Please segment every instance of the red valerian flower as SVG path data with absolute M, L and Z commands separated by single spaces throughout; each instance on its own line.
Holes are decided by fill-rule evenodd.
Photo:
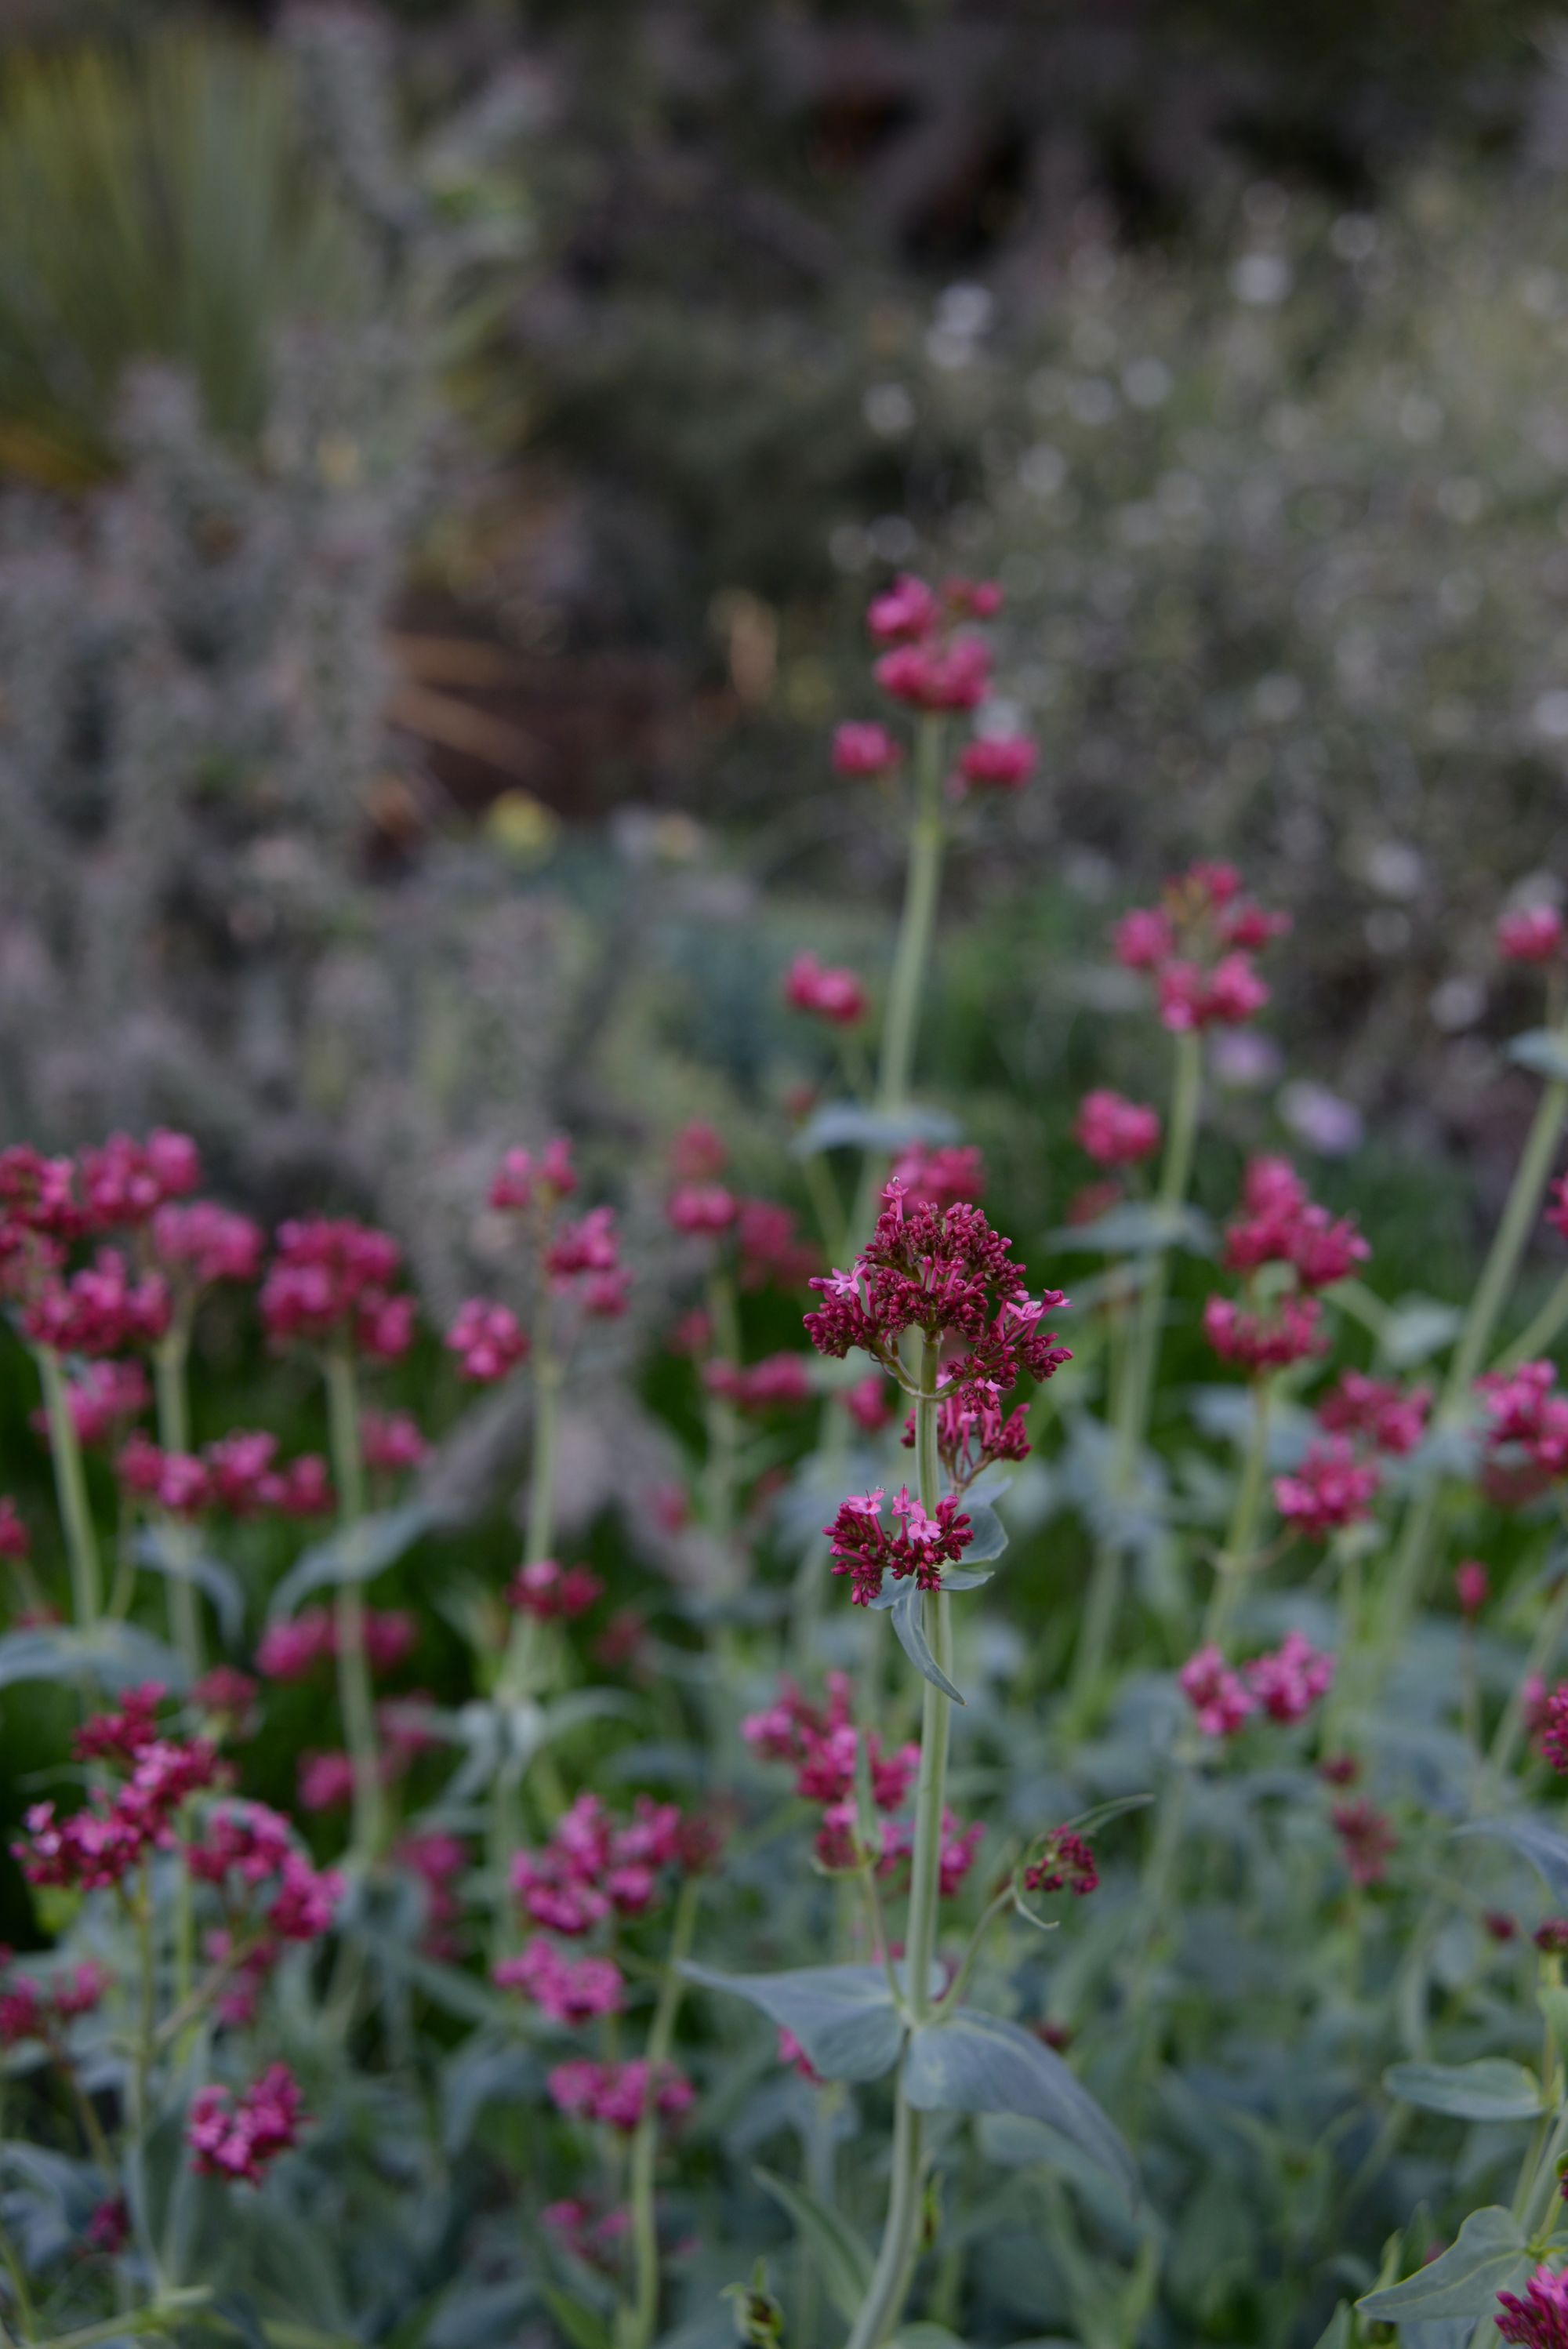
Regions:
M 1242 895 L 1240 877 L 1233 866 L 1201 861 L 1167 884 L 1159 907 L 1136 909 L 1120 918 L 1112 931 L 1113 952 L 1124 968 L 1150 972 L 1155 978 L 1161 1020 L 1174 1032 L 1197 1032 L 1213 1025 L 1238 1025 L 1251 1019 L 1269 1000 L 1269 991 L 1251 960 L 1252 954 L 1290 927 L 1289 916 L 1264 911 Z
M 31 1537 L 27 1528 L 18 1514 L 14 1500 L 8 1496 L 0 1496 L 0 1557 L 16 1560 L 26 1559 L 31 1553 Z
M 944 1368 L 944 1383 L 957 1392 L 978 1387 L 989 1402 L 1014 1387 L 1024 1370 L 1043 1381 L 1072 1357 L 1042 1325 L 1046 1314 L 1068 1303 L 1061 1291 L 1048 1291 L 1033 1300 L 1025 1287 L 1025 1268 L 1011 1259 L 1011 1242 L 993 1230 L 981 1210 L 962 1202 L 944 1208 L 910 1203 L 897 1180 L 888 1184 L 873 1235 L 849 1273 L 837 1271 L 810 1284 L 823 1300 L 805 1319 L 806 1331 L 820 1353 L 840 1359 L 856 1347 L 867 1352 L 905 1385 L 899 1342 L 912 1328 L 934 1341 L 948 1340 L 969 1350 Z
M 572 1164 L 570 1143 L 560 1135 L 551 1140 L 537 1158 L 526 1149 L 515 1148 L 506 1152 L 488 1194 L 490 1206 L 500 1211 L 524 1212 L 538 1203 L 548 1209 L 573 1194 L 577 1189 L 577 1179 Z
M 890 1179 L 903 1185 L 907 1205 L 926 1205 L 943 1209 L 964 1201 L 978 1205 L 986 1188 L 985 1166 L 980 1150 L 975 1145 L 934 1145 L 917 1143 L 909 1146 L 895 1161 Z
M 672 2064 L 655 2065 L 641 2058 L 622 2064 L 573 2061 L 555 2067 L 546 2078 L 549 2094 L 559 2110 L 569 2116 L 593 2119 L 624 2134 L 632 2134 L 650 2107 L 662 2117 L 676 2118 L 687 2112 L 695 2101 L 695 2089 Z
M 1260 1157 L 1250 1162 L 1243 1180 L 1243 1214 L 1226 1226 L 1223 1263 L 1228 1270 L 1250 1273 L 1271 1262 L 1290 1266 L 1303 1288 L 1319 1289 L 1346 1277 L 1370 1256 L 1370 1247 L 1349 1216 L 1335 1220 L 1327 1210 L 1311 1201 L 1289 1161 L 1277 1157 Z
M 784 984 L 785 1001 L 793 1008 L 820 1018 L 833 1026 L 851 1027 L 863 1020 L 870 1002 L 862 981 L 851 968 L 824 966 L 813 953 L 803 952 L 796 956 L 789 967 Z
M 515 1315 L 505 1305 L 480 1299 L 470 1299 L 462 1305 L 444 1343 L 458 1357 L 461 1376 L 474 1383 L 490 1384 L 500 1382 L 526 1358 L 530 1343 Z
M 1161 1141 L 1161 1120 L 1152 1106 L 1136 1103 L 1110 1089 L 1098 1089 L 1084 1096 L 1074 1128 L 1074 1139 L 1088 1156 L 1103 1166 L 1114 1166 L 1137 1163 L 1157 1153 Z
M 150 1229 L 154 1256 L 171 1284 L 187 1293 L 225 1281 L 249 1283 L 258 1278 L 265 1242 L 261 1227 L 247 1217 L 207 1200 L 160 1206 L 153 1215 Z
M 508 1588 L 507 1598 L 510 1606 L 539 1621 L 573 1620 L 588 1610 L 603 1593 L 604 1582 L 584 1564 L 563 1568 L 554 1559 L 539 1559 L 520 1566 Z
M 1527 2349 L 1568 2349 L 1568 2274 L 1560 2274 L 1542 2264 L 1526 2282 L 1523 2300 L 1511 2292 L 1500 2292 L 1497 2296 L 1501 2313 L 1495 2318 L 1500 2341 Z
M 1295 1473 L 1276 1477 L 1274 1486 L 1275 1504 L 1282 1519 L 1315 1540 L 1368 1518 L 1381 1481 L 1377 1463 L 1358 1461 L 1347 1438 L 1336 1436 L 1311 1446 Z
M 874 1371 L 841 1392 L 839 1399 L 858 1427 L 870 1435 L 879 1433 L 892 1423 L 894 1412 L 886 1379 Z
M 954 1898 L 972 1869 L 985 1830 L 979 1821 L 964 1827 L 952 1809 L 944 1807 L 942 1817 L 938 1863 L 938 1896 L 943 1899 Z M 913 1857 L 913 1821 L 891 1820 L 882 1826 L 882 1849 L 875 1866 L 880 1876 L 892 1876 Z
M 833 737 L 831 761 L 834 770 L 843 776 L 859 779 L 879 779 L 892 773 L 903 760 L 902 747 L 884 727 L 873 721 L 849 721 L 839 725 Z
M 677 1187 L 672 1194 L 666 1206 L 667 1220 L 676 1231 L 688 1235 L 715 1236 L 729 1229 L 736 1221 L 739 1205 L 734 1194 L 720 1185 L 686 1184 Z
M 1484 1373 L 1476 1381 L 1476 1390 L 1490 1424 L 1487 1433 L 1488 1469 L 1522 1463 L 1550 1482 L 1568 1470 L 1568 1397 L 1555 1391 L 1555 1364 L 1545 1359 L 1521 1363 L 1511 1371 Z
M 748 1290 L 770 1285 L 781 1288 L 799 1288 L 818 1268 L 821 1259 L 816 1247 L 799 1237 L 795 1213 L 768 1199 L 738 1197 L 734 1225 L 740 1288 Z
M 302 2092 L 286 2064 L 274 2064 L 236 2098 L 228 2088 L 213 2085 L 200 2090 L 192 2100 L 186 2134 L 192 2154 L 192 2168 L 200 2174 L 260 2186 L 267 2170 L 280 2155 L 296 2145 L 304 2120 Z
M 1499 920 L 1496 931 L 1496 949 L 1504 959 L 1526 963 L 1544 963 L 1555 960 L 1563 949 L 1565 926 L 1561 912 L 1551 905 L 1537 905 L 1505 913 Z
M 621 2011 L 625 1983 L 618 1967 L 608 1958 L 587 1956 L 576 1959 L 568 1957 L 543 1937 L 535 1935 L 517 1958 L 500 1961 L 492 1970 L 492 1979 L 501 1988 L 520 1990 L 559 2024 L 573 2026 Z
M 1387 1862 L 1398 1842 L 1390 1822 L 1364 1796 L 1334 1806 L 1330 1819 L 1339 1841 L 1352 1883 L 1360 1889 L 1381 1882 L 1386 1877 Z
M 975 637 L 956 636 L 944 643 L 933 641 L 898 645 L 877 659 L 872 671 L 877 682 L 889 696 L 928 714 L 967 711 L 978 707 L 989 688 L 992 661 L 989 647 Z
M 1255 1374 L 1286 1366 L 1326 1351 L 1328 1340 L 1321 1327 L 1322 1307 L 1317 1299 L 1288 1293 L 1268 1312 L 1247 1311 L 1232 1299 L 1216 1294 L 1206 1301 L 1203 1318 L 1204 1334 L 1221 1359 Z
M 1406 1456 L 1416 1449 L 1423 1435 L 1432 1397 L 1430 1388 L 1424 1385 L 1407 1391 L 1353 1369 L 1344 1371 L 1335 1387 L 1317 1401 L 1315 1413 L 1320 1425 L 1333 1434 L 1366 1434 L 1378 1451 L 1396 1456 Z
M 1067 1890 L 1078 1898 L 1090 1894 L 1099 1887 L 1099 1878 L 1093 1849 L 1085 1839 L 1066 1826 L 1059 1826 L 1047 1837 L 1040 1857 L 1024 1870 L 1023 1880 L 1026 1890 L 1049 1894 Z
M 1455 1590 L 1461 1612 L 1469 1620 L 1474 1620 L 1484 1608 L 1490 1594 L 1491 1585 L 1488 1568 L 1481 1561 L 1471 1559 L 1461 1562 L 1455 1569 Z
M 936 594 L 924 581 L 909 574 L 899 574 L 891 587 L 874 596 L 867 610 L 867 625 L 874 640 L 886 644 L 921 640 L 935 631 L 942 619 L 942 603 Z
M 430 1456 L 431 1447 L 412 1415 L 406 1412 L 386 1413 L 366 1409 L 361 1413 L 360 1439 L 362 1454 L 366 1468 L 390 1473 L 413 1469 L 422 1464 Z
M 1219 1647 L 1212 1642 L 1196 1651 L 1181 1669 L 1177 1682 L 1192 1707 L 1199 1728 L 1203 1734 L 1215 1739 L 1233 1736 L 1256 1709 L 1258 1702 L 1226 1662 Z
M 314 1217 L 286 1221 L 277 1232 L 275 1253 L 260 1294 L 263 1322 L 275 1347 L 297 1342 L 348 1344 L 376 1360 L 392 1361 L 407 1352 L 414 1339 L 414 1299 L 393 1289 L 402 1261 L 399 1245 L 387 1234 L 347 1219 Z
M 168 1330 L 172 1309 L 167 1283 L 157 1274 L 133 1279 L 124 1257 L 112 1249 L 100 1250 L 92 1263 L 65 1278 L 50 1278 L 22 1306 L 20 1324 L 27 1342 L 63 1353 L 97 1356 L 122 1353 L 137 1346 L 156 1343 Z
M 858 1606 L 868 1606 L 881 1592 L 885 1576 L 912 1580 L 922 1589 L 940 1588 L 942 1565 L 959 1560 L 973 1538 L 972 1523 L 953 1494 L 941 1498 L 934 1516 L 902 1486 L 890 1506 L 894 1526 L 890 1530 L 882 1521 L 882 1489 L 844 1500 L 831 1526 L 823 1528 L 830 1542 L 830 1571 L 851 1577 L 851 1602 Z
M 1265 1713 L 1277 1723 L 1289 1725 L 1300 1722 L 1333 1685 L 1335 1657 L 1314 1649 L 1302 1633 L 1293 1630 L 1286 1634 L 1278 1650 L 1260 1656 L 1243 1667 L 1244 1682 Z
M 113 1133 L 102 1146 L 82 1150 L 77 1162 L 81 1193 L 93 1225 L 99 1229 L 142 1226 L 167 1202 L 187 1196 L 201 1185 L 201 1169 L 196 1143 L 187 1135 L 160 1128 L 140 1144 L 123 1133 Z
M 738 1411 L 758 1415 L 779 1408 L 800 1408 L 810 1402 L 812 1391 L 807 1357 L 786 1351 L 768 1357 L 745 1368 L 717 1358 L 704 1367 L 703 1382 L 708 1392 L 732 1402 Z
M 1019 735 L 981 736 L 969 742 L 961 752 L 952 785 L 955 797 L 977 789 L 1013 791 L 1020 790 L 1036 770 L 1038 759 L 1037 746 L 1031 739 Z
M 1026 1413 L 1020 1405 L 1008 1414 L 981 1389 L 971 1389 L 944 1398 L 936 1409 L 938 1457 L 954 1491 L 963 1492 L 989 1465 L 998 1461 L 1019 1462 L 1029 1454 Z M 909 1413 L 901 1440 L 905 1449 L 913 1449 L 916 1439 L 915 1413 Z

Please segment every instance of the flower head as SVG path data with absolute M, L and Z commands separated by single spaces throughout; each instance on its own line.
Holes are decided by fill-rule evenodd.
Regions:
M 1259 1702 L 1226 1662 L 1219 1647 L 1212 1643 L 1193 1653 L 1178 1675 L 1179 1685 L 1193 1709 L 1199 1729 L 1206 1736 L 1218 1739 L 1235 1735 Z
M 1099 1089 L 1084 1096 L 1074 1129 L 1074 1139 L 1088 1156 L 1103 1166 L 1114 1166 L 1137 1163 L 1157 1153 L 1161 1141 L 1161 1120 L 1153 1107 L 1137 1103 L 1109 1089 Z
M 444 1343 L 458 1357 L 461 1375 L 472 1383 L 499 1384 L 526 1358 L 530 1343 L 515 1315 L 503 1304 L 472 1298 L 462 1305 Z
M 894 771 L 903 757 L 901 746 L 883 726 L 873 721 L 850 721 L 841 724 L 835 731 L 832 747 L 832 765 L 839 774 L 858 779 L 878 779 Z
M 1021 735 L 981 736 L 971 740 L 961 752 L 952 787 L 960 797 L 975 789 L 1018 791 L 1035 771 L 1038 758 L 1037 745 L 1030 739 Z
M 1310 1447 L 1296 1472 L 1274 1479 L 1274 1498 L 1281 1518 L 1313 1539 L 1324 1539 L 1331 1533 L 1367 1519 L 1381 1480 L 1376 1463 L 1358 1460 L 1348 1439 L 1334 1435 Z
M 1554 905 L 1541 904 L 1516 909 L 1501 916 L 1496 930 L 1497 952 L 1506 960 L 1539 964 L 1557 959 L 1564 941 L 1564 921 L 1562 914 Z
M 820 1018 L 834 1027 L 851 1027 L 864 1019 L 868 1008 L 867 991 L 858 975 L 849 968 L 824 966 L 812 953 L 801 952 L 789 965 L 784 986 L 785 1000 L 793 1008 Z
M 192 2166 L 200 2174 L 259 2186 L 273 2160 L 296 2144 L 304 2120 L 302 2094 L 289 2069 L 276 2063 L 236 2098 L 228 2088 L 213 2085 L 200 2090 L 192 2101 L 186 2134 L 192 2154 Z

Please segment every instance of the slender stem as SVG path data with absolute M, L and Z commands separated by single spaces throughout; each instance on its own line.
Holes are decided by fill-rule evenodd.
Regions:
M 659 2271 L 655 2184 L 658 2127 L 657 2087 L 659 2069 L 669 2060 L 677 2013 L 685 1987 L 680 1968 L 691 1947 L 700 1897 L 701 1878 L 688 1876 L 678 1896 L 670 1945 L 645 2050 L 647 2071 L 645 2095 L 632 2147 L 628 2181 L 634 2281 L 634 2298 L 621 2333 L 625 2349 L 650 2349 L 657 2322 Z
M 1113 1393 L 1115 1439 L 1111 1474 L 1117 1504 L 1125 1506 L 1134 1490 L 1155 1385 L 1170 1274 L 1170 1246 L 1152 1250 L 1145 1263 L 1130 1335 Z M 1097 1545 L 1068 1692 L 1068 1716 L 1079 1721 L 1101 1681 L 1121 1602 L 1126 1540 L 1113 1528 Z M 1156 1211 L 1171 1217 L 1184 1203 L 1191 1182 L 1202 1102 L 1202 1052 L 1196 1035 L 1176 1037 L 1171 1102 Z
M 908 1097 L 921 1006 L 939 895 L 944 838 L 942 791 L 944 724 L 939 718 L 926 718 L 919 726 L 914 765 L 913 808 L 903 902 L 883 1027 L 878 1076 L 877 1106 L 884 1111 L 903 1107 Z
M 937 1939 L 941 1856 L 951 1701 L 929 1680 L 923 1689 L 921 1753 L 905 1943 L 904 1992 L 910 2015 L 916 2025 L 929 2019 L 934 2008 L 931 1982 Z M 848 2349 L 879 2349 L 901 2316 L 918 2251 L 923 2167 L 921 2116 L 906 2102 L 901 2074 L 895 2106 L 890 2197 L 882 2240 L 868 2291 L 851 2331 Z M 916 1454 L 922 1506 L 934 1514 L 940 1495 L 937 1424 L 938 1342 L 928 1338 L 923 1345 L 919 1397 L 916 1403 Z M 948 1672 L 952 1661 L 951 1600 L 937 1590 L 924 1596 L 926 1636 L 938 1668 Z
M 371 1861 L 379 1855 L 385 1830 L 385 1806 L 371 1679 L 366 1646 L 364 1587 L 358 1579 L 344 1579 L 338 1586 L 335 1605 L 338 1691 L 344 1733 L 353 1771 L 353 1847 L 359 1858 Z M 334 1350 L 325 1361 L 331 1451 L 339 1499 L 339 1525 L 346 1532 L 363 1518 L 366 1502 L 356 1373 L 353 1358 L 346 1350 Z
M 1568 1322 L 1568 1271 L 1564 1272 L 1554 1285 L 1547 1299 L 1523 1331 L 1498 1356 L 1492 1367 L 1498 1372 L 1510 1373 L 1524 1361 L 1539 1357 Z
M 39 1374 L 46 1417 L 57 1500 L 66 1537 L 71 1577 L 74 1619 L 79 1629 L 92 1626 L 100 1612 L 102 1586 L 97 1542 L 88 1502 L 82 1458 L 59 1355 L 53 1348 L 41 1346 L 33 1350 Z
M 1544 1087 L 1499 1226 L 1454 1350 L 1434 1418 L 1434 1432 L 1463 1413 L 1475 1376 L 1486 1358 L 1538 1213 L 1568 1107 L 1568 1081 L 1553 1079 Z M 1379 1648 L 1386 1669 L 1421 1597 L 1440 1499 L 1441 1478 L 1437 1475 L 1409 1506 L 1390 1577 Z
M 177 1319 L 155 1350 L 153 1358 L 159 1441 L 164 1451 L 185 1454 L 191 1448 L 187 1382 L 189 1329 L 185 1322 Z M 177 1573 L 168 1577 L 167 1599 L 170 1623 L 177 1649 L 192 1674 L 200 1671 L 202 1660 L 201 1625 L 196 1588 L 189 1577 Z M 187 1529 L 166 1516 L 162 1527 L 163 1541 L 176 1557 L 189 1542 Z
M 97 2344 L 111 2342 L 119 2336 L 172 2331 L 181 2319 L 212 2299 L 211 2288 L 203 2286 L 170 2291 L 157 2302 L 140 2310 L 124 2313 L 38 2344 L 36 2349 L 97 2349 Z
M 1253 1387 L 1249 1439 L 1224 1546 L 1216 1561 L 1216 1573 L 1203 1627 L 1204 1642 L 1222 1642 L 1253 1555 L 1266 1488 L 1271 1381 L 1260 1378 Z

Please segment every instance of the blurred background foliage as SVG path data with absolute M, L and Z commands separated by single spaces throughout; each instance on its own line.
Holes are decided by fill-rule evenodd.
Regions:
M 894 874 L 894 828 L 826 773 L 827 727 L 867 700 L 858 616 L 868 586 L 902 564 L 996 570 L 1009 590 L 1003 688 L 1046 748 L 1041 786 L 961 822 L 934 1086 L 967 1096 L 1025 1230 L 1047 1230 L 1075 1175 L 1059 1138 L 1087 1027 L 1115 1009 L 1099 957 L 1105 914 L 1183 854 L 1224 849 L 1298 916 L 1277 1023 L 1296 1070 L 1346 1094 L 1378 1135 L 1342 1179 L 1406 1165 L 1430 1266 L 1497 1179 L 1526 1101 L 1491 1048 L 1523 1015 L 1490 963 L 1491 917 L 1511 885 L 1556 886 L 1568 743 L 1568 20 L 1509 0 L 1376 0 L 1300 14 L 1243 3 L 729 0 L 400 0 L 400 5 L 20 0 L 0 27 L 0 1071 L 10 1127 L 57 1141 L 166 1115 L 195 1127 L 232 1187 L 273 1207 L 322 1185 L 421 1232 L 436 1287 L 453 1278 L 435 1203 L 495 1135 L 566 1117 L 619 1166 L 695 1109 L 769 1135 L 802 1049 L 775 1005 L 776 971 L 802 939 L 875 966 Z M 1236 1113 L 1268 1131 L 1270 1090 Z

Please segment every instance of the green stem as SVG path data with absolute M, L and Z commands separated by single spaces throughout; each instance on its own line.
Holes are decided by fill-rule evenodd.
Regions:
M 676 2018 L 685 1986 L 680 1969 L 691 1948 L 700 1896 L 701 1878 L 688 1876 L 678 1896 L 670 1945 L 645 2050 L 648 2071 L 646 2095 L 633 2142 L 628 2180 L 634 2282 L 634 2298 L 620 2331 L 624 2349 L 649 2349 L 657 2324 L 659 2271 L 655 2184 L 658 2127 L 656 2095 L 658 2071 L 670 2058 Z
M 189 1328 L 177 1319 L 155 1350 L 153 1359 L 159 1442 L 165 1452 L 186 1454 L 191 1449 L 186 1373 L 189 1351 Z M 196 1587 L 187 1576 L 174 1573 L 168 1578 L 167 1595 L 170 1626 L 178 1651 L 192 1675 L 200 1671 L 202 1661 L 202 1638 Z M 188 1544 L 187 1530 L 168 1517 L 161 1527 L 164 1543 L 176 1557 Z
M 74 1619 L 78 1628 L 88 1628 L 98 1619 L 101 1606 L 101 1574 L 80 1449 L 70 1410 L 60 1355 L 53 1348 L 42 1346 L 34 1349 L 45 1403 L 57 1500 L 66 1537 L 71 1578 Z
M 379 1855 L 385 1833 L 385 1805 L 371 1679 L 366 1647 L 364 1586 L 358 1579 L 346 1579 L 338 1585 L 335 1605 L 338 1691 L 344 1734 L 353 1770 L 353 1848 L 359 1860 L 372 1861 Z M 332 1460 L 338 1492 L 340 1526 L 346 1532 L 363 1518 L 366 1504 L 356 1372 L 352 1356 L 345 1350 L 328 1354 L 325 1363 Z
M 1146 1439 L 1169 1286 L 1171 1249 L 1167 1246 L 1151 1252 L 1146 1263 L 1114 1398 L 1113 1491 L 1119 1505 L 1130 1500 Z M 1068 1718 L 1081 1723 L 1102 1681 L 1122 1597 L 1125 1542 L 1114 1530 L 1097 1545 L 1068 1692 Z M 1191 1178 L 1202 1099 L 1202 1051 L 1195 1034 L 1176 1037 L 1171 1093 L 1161 1179 L 1154 1204 L 1157 1212 L 1171 1217 L 1184 1205 Z
M 1253 1387 L 1249 1440 L 1224 1546 L 1216 1561 L 1216 1573 L 1202 1630 L 1203 1642 L 1222 1642 L 1244 1576 L 1251 1563 L 1266 1489 L 1268 1434 L 1271 1381 L 1262 1377 Z
M 878 1076 L 877 1106 L 885 1112 L 903 1107 L 907 1102 L 925 975 L 929 960 L 939 893 L 944 841 L 942 792 L 944 723 L 938 718 L 926 718 L 919 727 L 914 768 L 913 803 L 904 895 L 883 1027 Z
M 1521 1335 L 1498 1356 L 1492 1367 L 1498 1373 L 1512 1372 L 1522 1362 L 1539 1357 L 1568 1322 L 1568 1272 L 1562 1274 L 1545 1302 Z
M 1495 1235 L 1451 1359 L 1433 1422 L 1434 1433 L 1463 1416 L 1472 1384 L 1487 1355 L 1539 1211 L 1568 1106 L 1568 1081 L 1554 1079 L 1545 1085 Z M 1384 1669 L 1391 1661 L 1421 1598 L 1440 1500 L 1441 1478 L 1436 1475 L 1408 1508 L 1390 1578 L 1379 1649 Z M 1568 1043 L 1568 1036 L 1559 1030 L 1559 1041 Z
M 911 2019 L 917 2025 L 930 2018 L 934 2006 L 931 1982 L 937 1941 L 942 1831 L 952 1702 L 929 1680 L 923 1689 L 921 1749 L 905 1943 L 904 1991 Z M 901 2074 L 895 2106 L 890 2196 L 882 2237 L 868 2291 L 851 2331 L 848 2349 L 880 2349 L 902 2313 L 918 2253 L 923 2169 L 922 2121 L 904 2095 Z M 916 1454 L 922 1506 L 934 1515 L 940 1496 L 937 1427 L 938 1342 L 927 1337 L 923 1346 L 919 1398 L 916 1403 Z M 950 1673 L 953 1644 L 949 1597 L 938 1590 L 924 1595 L 925 1633 L 939 1670 Z

